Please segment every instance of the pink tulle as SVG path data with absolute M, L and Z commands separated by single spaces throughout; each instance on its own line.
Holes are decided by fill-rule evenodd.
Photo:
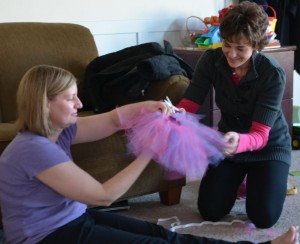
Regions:
M 222 151 L 225 144 L 220 133 L 213 129 L 200 123 L 199 121 L 200 117 L 194 114 L 188 113 L 176 113 L 171 116 L 158 112 L 153 113 L 151 112 L 143 111 L 130 122 L 128 126 L 132 128 L 127 131 L 129 152 L 138 155 L 145 149 L 151 150 L 154 154 L 153 159 L 164 167 L 168 173 L 165 178 L 176 178 L 184 176 L 189 180 L 197 180 L 201 179 L 206 171 L 209 164 L 217 164 L 220 160 L 224 158 Z

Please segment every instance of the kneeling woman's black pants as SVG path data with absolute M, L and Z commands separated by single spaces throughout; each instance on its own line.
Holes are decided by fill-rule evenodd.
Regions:
M 236 163 L 229 160 L 231 159 L 225 159 L 216 167 L 210 167 L 201 182 L 199 190 L 198 203 L 198 208 L 203 218 L 208 221 L 218 221 L 231 212 L 236 200 L 238 188 L 247 174 L 246 189 L 246 211 L 249 219 L 259 228 L 268 228 L 274 225 L 278 220 L 281 214 L 287 191 L 287 181 L 289 169 L 289 164 L 279 161 L 266 161 L 243 163 Z

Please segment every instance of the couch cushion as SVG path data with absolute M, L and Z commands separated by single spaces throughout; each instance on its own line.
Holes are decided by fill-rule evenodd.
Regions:
M 60 23 L 36 23 L 32 22 L 28 23 L 24 22 L 22 23 L 0 23 L 0 38 L 1 42 L 0 49 L 1 56 L 0 63 L 0 122 L 9 122 L 16 119 L 16 92 L 20 79 L 28 69 L 35 65 L 42 64 L 54 65 L 69 70 L 82 82 L 87 64 L 99 55 L 91 32 L 85 27 L 76 24 Z M 79 87 L 79 97 L 82 93 L 82 83 Z

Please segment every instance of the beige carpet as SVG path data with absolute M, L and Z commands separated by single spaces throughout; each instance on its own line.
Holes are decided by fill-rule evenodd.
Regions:
M 300 194 L 299 190 L 300 184 L 300 176 L 289 176 L 289 182 L 297 186 L 299 194 L 287 196 L 282 214 L 276 225 L 269 229 L 263 230 L 257 229 L 249 222 L 245 213 L 245 204 L 243 200 L 237 201 L 231 213 L 220 222 L 214 223 L 203 222 L 197 210 L 196 204 L 199 182 L 192 182 L 187 184 L 183 189 L 180 204 L 172 206 L 165 206 L 160 204 L 158 194 L 152 194 L 145 196 L 131 199 L 129 202 L 130 207 L 129 211 L 119 212 L 120 214 L 154 222 L 158 222 L 169 229 L 174 225 L 173 230 L 181 233 L 185 233 L 223 239 L 229 241 L 248 240 L 256 242 L 272 239 L 286 231 L 290 225 L 300 225 Z M 293 151 L 292 156 L 292 165 L 291 170 L 300 170 L 300 151 Z M 176 216 L 180 223 L 179 227 L 176 222 L 176 218 L 168 219 Z

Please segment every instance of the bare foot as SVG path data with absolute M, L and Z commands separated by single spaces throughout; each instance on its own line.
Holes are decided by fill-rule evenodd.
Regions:
M 299 235 L 298 231 L 299 227 L 297 226 L 291 226 L 288 231 L 270 242 L 273 244 L 299 244 L 298 237 L 299 239 Z

